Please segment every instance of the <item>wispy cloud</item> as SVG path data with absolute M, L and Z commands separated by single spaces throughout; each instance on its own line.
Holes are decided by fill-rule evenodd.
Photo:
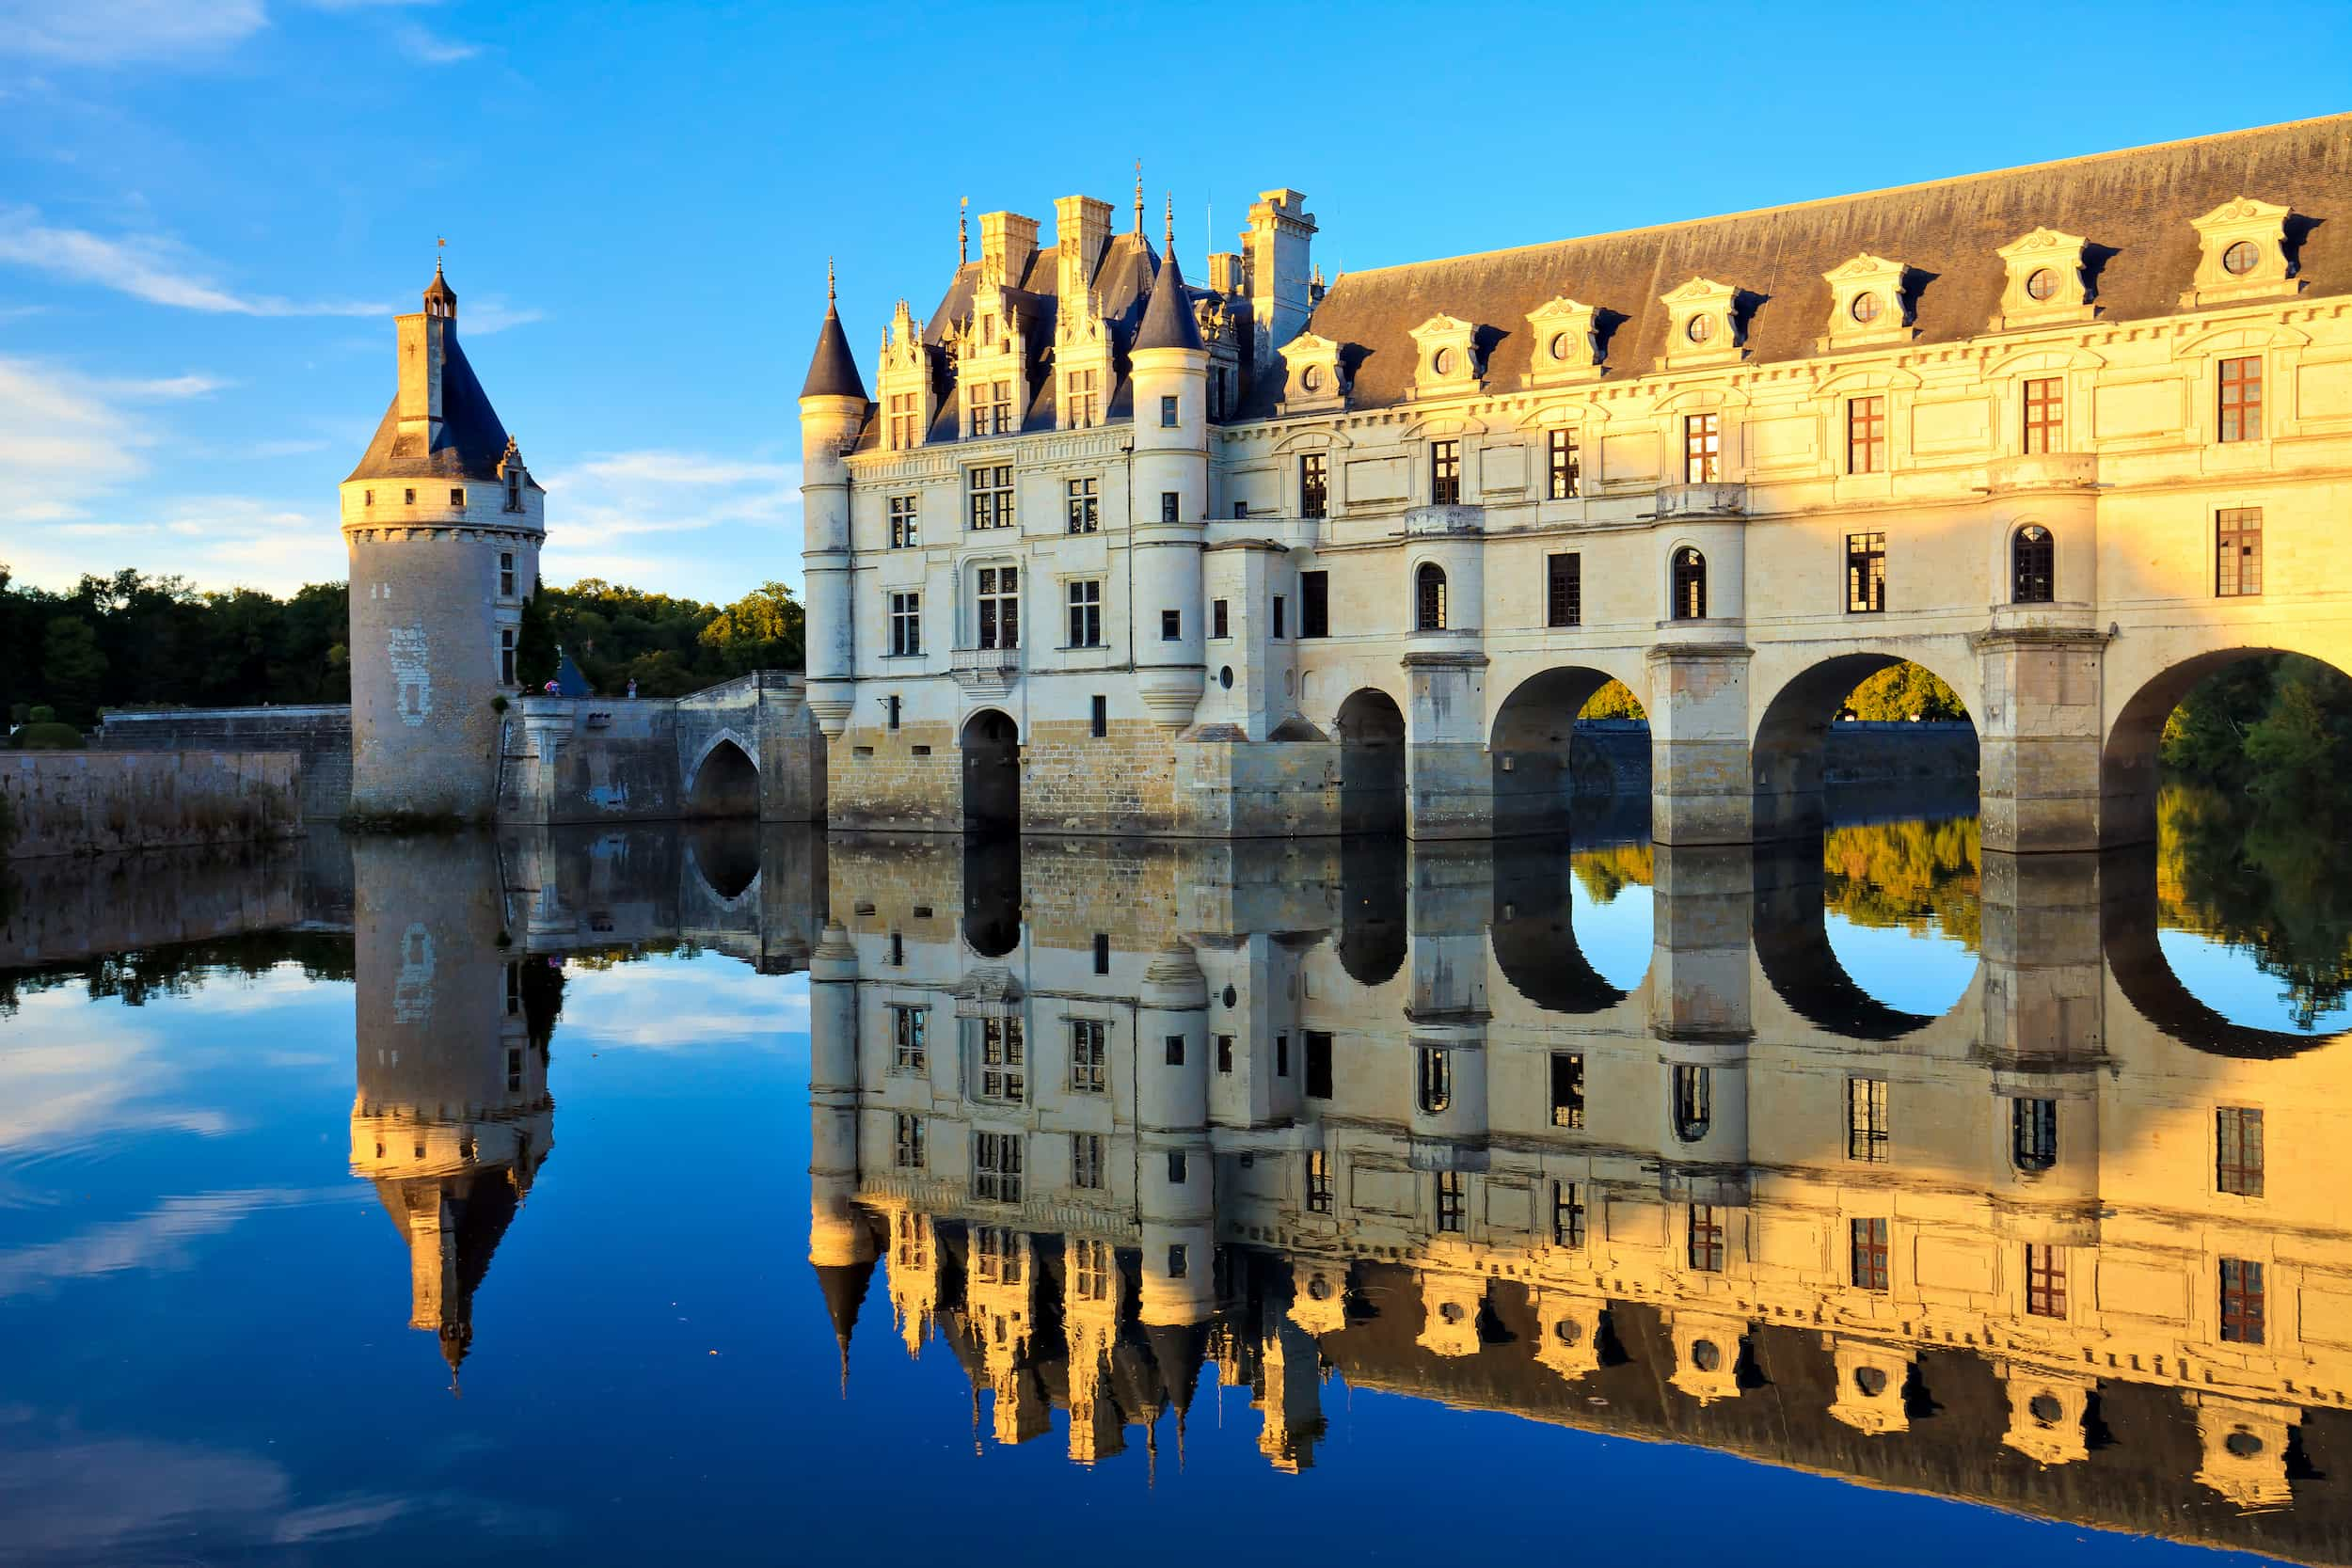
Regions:
M 102 66 L 141 62 L 166 62 L 221 54 L 268 25 L 263 0 L 0 0 L 0 54 L 14 54 L 63 64 Z
M 596 576 L 652 590 L 725 602 L 768 577 L 796 580 L 800 546 L 800 465 L 766 457 L 668 449 L 644 449 L 592 454 L 575 467 L 548 474 L 552 511 L 543 571 L 550 583 Z M 711 535 L 691 546 L 682 539 L 666 550 L 650 543 L 659 535 Z
M 151 1211 L 129 1219 L 104 1223 L 57 1241 L 0 1252 L 0 1300 L 50 1291 L 67 1283 L 121 1272 L 178 1270 L 194 1262 L 193 1242 L 225 1232 L 258 1212 L 353 1200 L 352 1187 L 302 1190 L 261 1189 L 167 1197 Z
M 37 209 L 22 206 L 0 211 L 0 260 L 76 283 L 108 289 L 151 304 L 206 312 L 262 317 L 385 315 L 390 308 L 380 303 L 342 300 L 299 301 L 274 294 L 236 291 L 217 281 L 215 268 L 182 244 L 167 237 L 138 234 L 113 237 L 45 223 Z
M 465 334 L 475 337 L 500 332 L 545 320 L 545 313 L 537 309 L 512 307 L 500 296 L 481 296 L 464 303 L 461 319 Z
M 438 65 L 460 63 L 477 56 L 482 53 L 480 46 L 442 37 L 414 24 L 405 24 L 394 30 L 395 40 L 409 57 L 421 63 Z

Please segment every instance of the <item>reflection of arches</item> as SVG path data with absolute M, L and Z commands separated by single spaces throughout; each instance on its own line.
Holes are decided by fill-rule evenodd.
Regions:
M 2161 671 L 2123 701 L 2103 743 L 2101 757 L 2101 829 L 2103 843 L 2109 847 L 2153 843 L 2157 837 L 2158 747 L 2169 715 L 2199 683 L 2243 660 L 2301 651 L 2275 646 L 2238 646 L 2195 655 Z M 2304 654 L 2341 673 L 2344 667 L 2329 659 Z M 2116 668 L 2111 655 L 2107 669 Z
M 1859 651 L 1829 657 L 1799 673 L 1775 694 L 1761 715 L 1751 748 L 1753 832 L 1757 841 L 1806 837 L 1820 832 L 1825 822 L 1823 794 L 1826 753 L 1835 724 L 1847 698 L 1861 682 L 1907 659 L 1892 653 Z M 1921 775 L 1949 777 L 1950 771 L 1922 761 Z
M 1020 750 L 1017 725 L 1002 711 L 990 708 L 977 711 L 966 721 L 961 733 L 963 828 L 966 832 L 1017 832 L 1020 827 Z
M 1607 781 L 1607 794 L 1615 794 L 1617 769 L 1594 742 L 1577 737 L 1576 715 L 1613 676 L 1591 667 L 1565 667 L 1539 672 L 1514 689 L 1497 711 L 1489 744 L 1495 833 L 1567 832 L 1571 825 L 1578 772 L 1596 784 Z M 1648 798 L 1645 791 L 1637 803 L 1645 811 Z M 1603 790 L 1592 788 L 1589 794 L 1605 799 Z
M 1408 850 L 1401 836 L 1375 836 L 1343 838 L 1341 847 L 1342 922 L 1338 951 L 1343 971 L 1359 985 L 1370 988 L 1385 984 L 1401 970 L 1408 948 L 1406 917 Z
M 1781 1002 L 1800 1017 L 1832 1034 L 1857 1040 L 1892 1041 L 1934 1022 L 1931 1017 L 1891 1006 L 1869 994 L 1844 967 L 1828 942 L 1821 854 L 1817 844 L 1791 845 L 1769 857 L 1759 854 L 1752 928 L 1759 969 Z
M 1021 928 L 1021 858 L 1019 838 L 1013 834 L 967 837 L 963 850 L 963 940 L 974 954 L 982 958 L 1001 958 L 1012 952 L 1019 942 Z
M 1341 739 L 1341 828 L 1344 833 L 1401 832 L 1405 829 L 1406 729 L 1403 714 L 1395 700 L 1380 689 L 1368 688 L 1354 692 L 1341 705 L 1335 725 Z
M 720 734 L 707 742 L 687 776 L 686 814 L 698 816 L 757 816 L 759 808 L 760 778 L 756 763 L 731 731 Z
M 2011 537 L 2011 602 L 2017 604 L 2047 604 L 2055 601 L 2055 541 L 2048 529 L 2030 523 L 2018 529 Z
M 690 868 L 710 894 L 722 906 L 733 907 L 756 884 L 761 869 L 760 838 L 754 824 L 714 824 L 686 828 L 684 845 Z
M 2156 855 L 2145 847 L 2103 856 L 2101 870 L 2101 936 L 2106 965 L 2124 999 L 2138 1015 L 2159 1032 L 2198 1051 L 2237 1059 L 2280 1059 L 2352 1036 L 2268 1030 L 2234 1023 L 2192 993 L 2179 978 L 2160 947 Z
M 1565 842 L 1556 847 L 1515 846 L 1508 855 L 1498 855 L 1495 866 L 1495 902 L 1490 939 L 1495 960 L 1506 982 L 1535 1006 L 1553 1012 L 1581 1016 L 1606 1011 L 1628 996 L 1594 967 L 1578 942 L 1572 924 L 1571 863 Z

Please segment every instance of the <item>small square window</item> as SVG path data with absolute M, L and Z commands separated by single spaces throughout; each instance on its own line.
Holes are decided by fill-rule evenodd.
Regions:
M 1160 520 L 1164 523 L 1175 523 L 1180 521 L 1180 492 L 1162 491 L 1160 497 Z
M 1182 637 L 1181 621 L 1181 611 L 1177 610 L 1164 610 L 1161 616 L 1161 633 L 1163 641 L 1180 641 Z
M 1184 1037 L 1181 1035 L 1168 1035 L 1164 1040 L 1165 1063 L 1170 1067 L 1181 1067 L 1184 1064 L 1185 1047 Z
M 466 494 L 463 489 L 453 487 L 449 493 L 449 504 L 453 509 L 463 509 L 466 503 Z
M 404 488 L 404 504 L 412 505 L 416 503 L 417 491 L 413 488 Z
M 1212 626 L 1210 634 L 1213 639 L 1223 640 L 1231 637 L 1229 601 L 1220 597 L 1212 601 L 1211 610 Z

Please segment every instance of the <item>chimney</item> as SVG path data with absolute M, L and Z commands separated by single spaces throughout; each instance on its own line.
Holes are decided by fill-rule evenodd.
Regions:
M 1057 269 L 1057 293 L 1064 304 L 1084 300 L 1097 270 L 1109 238 L 1112 209 L 1108 202 L 1084 196 L 1068 196 L 1056 200 Z
M 1036 252 L 1039 225 L 1036 220 L 1003 210 L 980 214 L 983 277 L 993 277 L 1005 286 L 1021 287 Z
M 1245 293 L 1246 290 L 1242 257 L 1237 252 L 1215 252 L 1207 257 L 1207 278 L 1209 287 L 1220 293 L 1230 295 Z
M 420 453 L 431 451 L 437 443 L 443 418 L 443 372 L 446 357 L 446 335 L 452 320 L 442 315 L 421 312 L 399 316 L 395 319 L 399 362 L 398 417 L 403 444 L 414 439 Z
M 1304 209 L 1304 194 L 1285 188 L 1264 191 L 1249 210 L 1245 265 L 1253 330 L 1253 373 L 1261 377 L 1279 373 L 1279 349 L 1297 335 L 1310 314 L 1310 245 L 1317 225 Z

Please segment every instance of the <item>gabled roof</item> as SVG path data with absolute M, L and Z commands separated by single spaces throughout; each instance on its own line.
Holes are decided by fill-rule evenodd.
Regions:
M 1310 321 L 1313 332 L 1359 350 L 1350 406 L 1372 407 L 1401 403 L 1414 381 L 1413 328 L 1443 312 L 1498 330 L 1486 379 L 1489 388 L 1518 388 L 1534 357 L 1526 315 L 1559 295 L 1598 307 L 1612 375 L 1651 374 L 1670 326 L 1661 297 L 1694 277 L 1717 278 L 1748 295 L 1747 361 L 1785 361 L 1816 356 L 1833 301 L 1824 275 L 1863 253 L 1901 258 L 1917 276 L 1915 341 L 1951 341 L 1983 333 L 1998 310 L 2008 274 L 1997 249 L 2042 226 L 2085 235 L 2099 320 L 2133 320 L 2176 313 L 2201 256 L 2194 219 L 2237 195 L 2290 205 L 2299 220 L 2289 227 L 2307 296 L 2345 292 L 2352 279 L 2352 114 L 1759 211 L 1345 275 L 1335 282 Z M 1244 413 L 1266 416 L 1281 388 L 1268 377 Z
M 421 437 L 401 436 L 397 388 L 367 450 L 346 480 L 421 478 L 496 482 L 510 439 L 460 346 L 453 321 L 445 325 L 442 403 L 443 416 L 438 438 L 428 451 Z
M 1168 247 L 1133 345 L 1135 350 L 1173 348 L 1199 351 L 1204 348 L 1171 240 Z

